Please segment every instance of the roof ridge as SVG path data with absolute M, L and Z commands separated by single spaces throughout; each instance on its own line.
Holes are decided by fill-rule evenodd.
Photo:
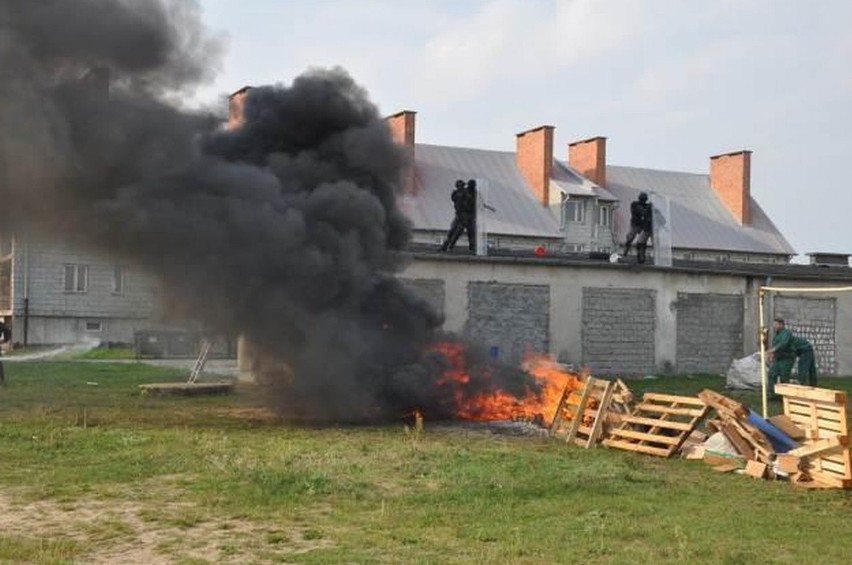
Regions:
M 669 173 L 683 175 L 688 175 L 709 178 L 709 173 L 696 173 L 696 172 L 657 168 L 649 167 L 642 167 L 623 165 L 618 165 L 606 164 L 607 168 L 627 169 L 665 173 Z

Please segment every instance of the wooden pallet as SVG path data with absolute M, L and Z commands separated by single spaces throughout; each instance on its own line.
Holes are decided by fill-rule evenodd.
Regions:
M 606 380 L 587 377 L 585 384 L 581 392 L 568 388 L 564 392 L 550 429 L 551 436 L 563 437 L 566 442 L 589 448 L 597 444 L 603 432 L 607 413 L 611 404 L 615 383 Z
M 620 426 L 609 431 L 608 437 L 603 440 L 605 446 L 664 457 L 669 457 L 677 451 L 699 422 L 707 413 L 709 408 L 700 398 L 650 393 L 646 393 L 640 403 L 635 406 L 632 414 L 624 418 Z
M 783 397 L 784 414 L 805 432 L 806 439 L 801 447 L 788 452 L 805 460 L 805 472 L 811 479 L 824 485 L 839 488 L 852 488 L 852 457 L 850 453 L 847 408 L 847 397 L 846 392 L 791 384 L 778 384 L 775 392 Z
M 704 389 L 697 395 L 703 402 L 715 410 L 718 415 L 718 419 L 713 421 L 711 428 L 720 431 L 745 459 L 760 461 L 768 465 L 772 464 L 775 454 L 770 442 L 763 432 L 748 421 L 750 410 L 743 404 L 709 389 Z

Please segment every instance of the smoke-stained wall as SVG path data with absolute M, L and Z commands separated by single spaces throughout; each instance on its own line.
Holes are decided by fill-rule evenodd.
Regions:
M 546 285 L 514 284 L 495 282 L 469 282 L 468 287 L 468 296 L 469 308 L 466 332 L 472 341 L 482 344 L 492 356 L 512 364 L 519 364 L 527 353 L 538 353 L 549 350 L 550 287 Z

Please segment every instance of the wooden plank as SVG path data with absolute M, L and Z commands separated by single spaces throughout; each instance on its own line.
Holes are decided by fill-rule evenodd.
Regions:
M 766 464 L 758 461 L 752 460 L 748 460 L 745 471 L 748 474 L 756 478 L 762 479 L 766 477 L 767 466 Z
M 711 466 L 715 466 L 727 464 L 734 464 L 738 467 L 743 467 L 742 458 L 735 456 L 725 456 L 705 451 L 704 462 Z
M 655 401 L 687 404 L 704 407 L 705 406 L 704 402 L 700 399 L 696 397 L 670 395 L 655 393 L 645 393 L 643 396 L 643 401 Z
M 788 451 L 788 454 L 800 457 L 812 457 L 826 451 L 842 446 L 848 446 L 848 436 L 835 436 L 830 438 L 822 439 L 813 442 L 796 449 Z
M 749 409 L 743 404 L 716 392 L 710 389 L 705 389 L 698 393 L 698 398 L 707 405 L 713 408 L 718 412 L 725 412 L 733 415 L 736 417 L 747 419 L 750 413 Z
M 645 445 L 611 439 L 607 439 L 603 441 L 604 445 L 630 451 L 638 452 L 665 457 L 670 457 L 673 452 L 672 449 L 657 448 Z
M 852 488 L 852 479 L 845 479 L 836 478 L 820 474 L 817 476 L 812 476 L 814 482 L 825 487 L 847 489 Z M 807 486 L 807 482 L 802 486 Z
M 646 433 L 625 429 L 618 429 L 612 431 L 610 435 L 613 437 L 619 437 L 670 445 L 674 446 L 680 443 L 680 438 L 675 436 L 662 436 Z
M 721 425 L 721 431 L 723 434 L 737 450 L 742 455 L 747 459 L 754 459 L 755 455 L 754 450 L 747 440 L 742 437 L 732 424 L 723 422 Z
M 801 458 L 788 454 L 779 454 L 776 460 L 779 471 L 787 473 L 795 473 L 799 471 L 802 463 Z
M 703 413 L 704 409 L 702 408 L 674 408 L 667 406 L 648 403 L 640 403 L 636 408 L 645 412 L 653 412 L 665 414 L 688 416 L 694 417 L 699 416 Z
M 582 394 L 580 402 L 575 411 L 565 441 L 568 442 L 572 442 L 576 435 L 577 431 L 582 423 L 582 414 L 584 413 L 586 404 L 591 394 L 591 388 L 587 382 Z
M 817 428 L 821 433 L 820 435 L 824 437 L 827 434 L 842 435 L 843 430 L 843 426 L 836 422 L 819 421 Z
M 570 387 L 566 387 L 563 392 L 550 428 L 550 434 L 555 436 L 564 419 L 564 409 L 571 391 Z
M 790 437 L 795 440 L 801 440 L 805 438 L 804 430 L 797 426 L 794 421 L 787 416 L 781 414 L 768 418 L 768 421 L 780 429 Z
M 851 478 L 847 470 L 847 466 L 845 464 L 833 462 L 823 458 L 820 458 L 820 465 L 821 471 L 825 472 L 829 472 L 833 474 L 839 475 L 840 478 Z
M 729 472 L 734 471 L 741 468 L 741 465 L 733 463 L 727 463 L 729 464 L 724 464 L 712 467 L 713 470 L 719 472 Z
M 694 427 L 688 423 L 659 419 L 654 419 L 637 416 L 628 416 L 623 419 L 624 423 L 636 424 L 682 431 L 689 431 Z
M 840 404 L 846 404 L 847 400 L 847 396 L 845 392 L 836 390 L 784 383 L 775 385 L 775 393 L 782 396 L 787 396 L 810 400 Z
M 607 381 L 598 408 L 593 425 L 588 433 L 588 439 L 586 447 L 592 447 L 598 442 L 603 430 L 606 412 L 608 411 L 612 395 L 615 387 L 614 383 Z

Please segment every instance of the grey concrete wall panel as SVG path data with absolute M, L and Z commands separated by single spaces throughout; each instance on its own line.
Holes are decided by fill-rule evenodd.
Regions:
M 743 357 L 744 300 L 742 295 L 705 294 L 701 293 L 678 293 L 676 324 L 676 347 L 677 369 L 678 373 L 723 373 L 728 369 L 731 360 Z
M 470 282 L 468 286 L 469 314 L 466 329 L 468 335 L 473 341 L 484 345 L 501 360 L 511 363 L 520 362 L 527 351 L 547 352 L 549 348 L 550 287 L 545 285 L 510 284 L 491 282 Z
M 445 314 L 445 306 L 446 294 L 444 281 L 440 279 L 422 279 L 400 278 L 403 285 L 429 304 L 433 309 L 443 317 Z
M 812 297 L 776 295 L 774 299 L 774 310 L 773 317 L 780 317 L 784 319 L 787 326 L 793 333 L 809 340 L 814 345 L 818 374 L 837 375 L 836 313 L 837 309 L 836 298 L 832 297 Z
M 644 374 L 655 371 L 655 312 L 656 290 L 584 287 L 582 295 L 582 346 L 583 364 L 597 374 Z

